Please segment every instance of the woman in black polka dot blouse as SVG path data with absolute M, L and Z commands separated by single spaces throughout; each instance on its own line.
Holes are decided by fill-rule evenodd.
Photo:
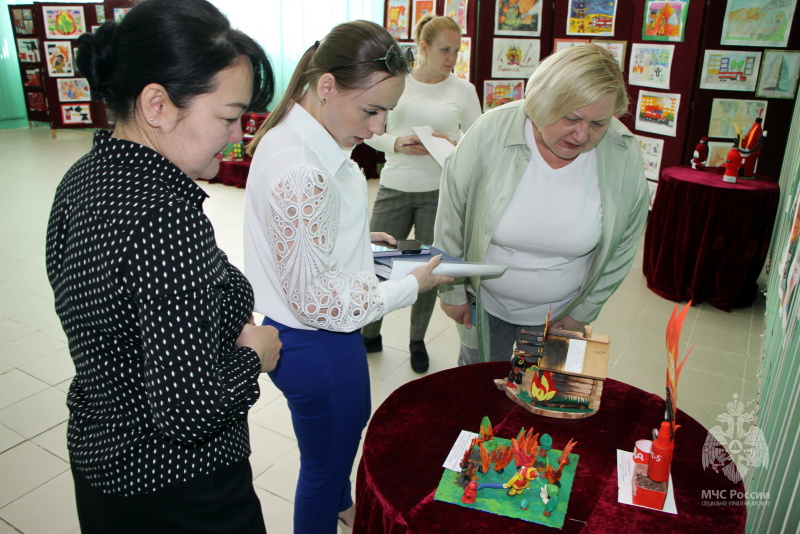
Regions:
M 94 98 L 103 98 L 117 120 L 113 133 L 97 131 L 91 152 L 74 164 L 58 187 L 49 222 L 47 237 L 47 271 L 77 372 L 67 397 L 70 415 L 67 437 L 82 533 L 265 532 L 260 505 L 252 487 L 247 412 L 259 397 L 258 375 L 276 366 L 280 347 L 276 328 L 249 324 L 254 300 L 251 286 L 216 245 L 213 228 L 201 208 L 206 193 L 191 179 L 215 176 L 225 144 L 242 140 L 240 116 L 247 109 L 264 109 L 273 96 L 274 76 L 264 51 L 249 36 L 231 28 L 225 16 L 205 0 L 143 0 L 120 23 L 109 22 L 79 39 L 78 69 L 89 81 Z

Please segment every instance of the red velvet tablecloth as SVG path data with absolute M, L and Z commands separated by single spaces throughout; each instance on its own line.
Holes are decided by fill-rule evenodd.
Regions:
M 366 434 L 358 472 L 355 534 L 506 533 L 558 532 L 554 529 L 518 519 L 513 519 L 433 500 L 443 472 L 442 464 L 461 430 L 478 432 L 483 416 L 489 416 L 496 437 L 514 438 L 522 427 L 553 436 L 554 448 L 561 449 L 571 437 L 579 442 L 572 452 L 581 456 L 562 533 L 604 533 L 637 532 L 666 534 L 671 533 L 743 532 L 747 512 L 744 505 L 710 506 L 702 491 L 744 492 L 743 485 L 730 482 L 723 474 L 703 469 L 702 454 L 707 430 L 681 411 L 676 421 L 683 426 L 677 431 L 672 473 L 678 515 L 622 504 L 617 499 L 616 449 L 632 450 L 637 439 L 649 438 L 663 416 L 664 400 L 627 384 L 606 379 L 600 409 L 593 417 L 577 420 L 557 419 L 534 415 L 514 403 L 492 381 L 508 375 L 509 364 L 494 362 L 454 368 L 423 377 L 398 388 L 375 412 Z
M 658 295 L 673 301 L 707 302 L 722 310 L 751 306 L 757 292 L 757 280 L 765 262 L 779 200 L 778 182 L 761 175 L 752 180 L 737 180 L 736 184 L 723 183 L 721 175 L 714 172 L 698 171 L 682 166 L 664 169 L 659 181 L 655 200 L 645 235 L 643 270 L 649 288 Z

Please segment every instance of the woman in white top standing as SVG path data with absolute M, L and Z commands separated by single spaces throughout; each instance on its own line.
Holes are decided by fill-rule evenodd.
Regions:
M 397 105 L 388 115 L 385 133 L 366 141 L 369 146 L 385 153 L 386 163 L 381 173 L 380 186 L 371 217 L 370 228 L 382 230 L 397 238 L 407 238 L 413 227 L 416 239 L 426 244 L 432 244 L 442 168 L 428 152 L 413 131 L 414 127 L 431 126 L 436 136 L 448 139 L 454 144 L 482 113 L 475 86 L 452 73 L 461 43 L 461 28 L 452 18 L 428 15 L 420 20 L 415 27 L 415 41 L 418 47 L 419 64 L 406 79 L 405 90 Z M 422 373 L 427 371 L 429 363 L 424 338 L 436 302 L 436 291 L 431 291 L 419 295 L 411 311 L 410 343 L 411 365 L 415 372 Z M 379 320 L 362 329 L 368 353 L 382 351 L 381 321 Z
M 269 375 L 287 399 L 301 455 L 299 479 L 295 498 L 294 533 L 323 534 L 336 532 L 338 518 L 345 528 L 352 526 L 354 511 L 349 479 L 361 434 L 371 413 L 368 366 L 360 328 L 391 311 L 412 304 L 420 293 L 452 278 L 430 274 L 441 258 L 435 257 L 403 279 L 380 282 L 375 275 L 370 240 L 394 240 L 385 233 L 370 234 L 368 224 L 368 195 L 365 177 L 350 157 L 351 148 L 374 135 L 383 133 L 386 114 L 400 99 L 409 62 L 385 28 L 366 20 L 340 24 L 303 54 L 282 100 L 259 129 L 249 150 L 254 156 L 247 181 L 244 232 L 245 273 L 254 287 L 256 311 L 265 315 L 264 323 L 278 328 L 283 344 L 280 363 Z

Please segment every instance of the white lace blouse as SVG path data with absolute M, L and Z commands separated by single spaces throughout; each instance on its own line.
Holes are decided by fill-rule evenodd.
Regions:
M 283 122 L 268 132 L 260 142 L 250 168 L 246 189 L 244 221 L 244 255 L 245 273 L 254 288 L 256 311 L 284 325 L 302 329 L 320 329 L 342 332 L 354 331 L 392 311 L 412 304 L 417 298 L 418 284 L 412 274 L 400 280 L 380 282 L 375 275 L 368 226 L 368 195 L 365 177 L 358 167 L 320 124 L 299 105 L 295 105 Z

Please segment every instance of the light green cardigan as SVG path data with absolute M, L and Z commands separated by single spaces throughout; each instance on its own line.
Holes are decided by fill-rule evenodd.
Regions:
M 532 156 L 524 137 L 525 114 L 521 100 L 494 109 L 482 116 L 470 129 L 446 162 L 443 172 L 433 245 L 452 255 L 473 262 L 483 262 L 494 230 Z M 566 315 L 585 323 L 595 320 L 604 304 L 622 282 L 631 267 L 648 210 L 648 188 L 644 177 L 642 156 L 636 138 L 618 119 L 613 119 L 610 127 L 596 148 L 603 220 L 600 239 L 579 293 L 558 319 Z M 488 334 L 485 330 L 486 321 L 480 298 L 480 277 L 475 277 L 439 287 L 439 295 L 443 302 L 455 305 L 467 303 L 466 283 L 477 297 L 478 313 L 477 327 L 467 330 L 459 325 L 460 338 L 468 347 L 478 348 L 483 362 L 488 358 Z

